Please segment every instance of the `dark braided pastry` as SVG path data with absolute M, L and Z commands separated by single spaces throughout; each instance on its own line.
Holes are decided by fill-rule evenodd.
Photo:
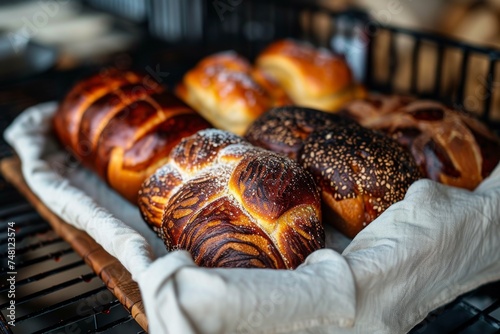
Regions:
M 242 138 L 224 131 L 211 129 L 201 131 L 183 140 L 171 153 L 166 164 L 145 182 L 139 193 L 139 205 L 144 218 L 163 239 L 169 250 L 184 249 L 190 252 L 198 265 L 209 267 L 236 267 L 295 268 L 312 252 L 324 246 L 324 232 L 321 222 L 320 196 L 310 175 L 290 159 L 251 145 Z
M 362 125 L 366 127 L 383 131 L 409 150 L 426 177 L 444 184 L 473 190 L 483 179 L 489 175 L 500 161 L 500 139 L 481 122 L 470 114 L 448 107 L 439 102 L 428 100 L 418 100 L 414 98 L 403 96 L 393 96 L 373 95 L 366 99 L 353 102 L 347 105 L 341 113 L 356 120 Z

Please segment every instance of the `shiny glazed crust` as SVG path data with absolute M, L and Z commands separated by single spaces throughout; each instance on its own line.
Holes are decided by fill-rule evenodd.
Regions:
M 164 163 L 171 149 L 184 137 L 211 126 L 203 118 L 174 96 L 168 93 L 150 77 L 131 72 L 121 72 L 112 70 L 105 73 L 98 74 L 82 81 L 73 87 L 61 104 L 54 118 L 54 130 L 62 144 L 72 152 L 85 165 L 99 174 L 114 189 L 135 204 L 141 183 Z
M 289 99 L 280 87 L 264 74 L 253 70 L 250 64 L 243 58 L 233 52 L 224 52 L 207 57 L 198 63 L 196 67 L 186 73 L 182 82 L 176 87 L 176 94 L 218 128 L 242 135 L 250 123 L 271 107 L 290 103 Z
M 490 174 L 500 160 L 500 140 L 482 123 L 472 116 L 463 112 L 457 111 L 435 101 L 421 100 L 403 96 L 388 96 L 374 95 L 364 100 L 354 101 L 346 106 L 342 113 L 355 119 L 364 126 L 381 130 L 385 132 L 409 150 L 425 176 L 429 178 L 445 184 L 472 190 L 486 177 Z
M 353 99 L 364 97 L 366 93 L 364 88 L 354 82 L 351 72 L 344 58 L 336 55 L 326 49 L 313 47 L 312 45 L 287 39 L 278 41 L 272 44 L 263 51 L 256 60 L 256 67 L 270 77 L 277 81 L 296 105 L 318 109 L 331 112 L 337 111 L 343 104 Z
M 403 199 L 409 186 L 421 177 L 420 171 L 409 153 L 395 141 L 382 134 L 369 129 L 362 128 L 355 123 L 345 126 L 313 132 L 306 140 L 299 161 L 302 166 L 312 173 L 320 187 L 325 204 L 331 209 L 330 216 L 324 218 L 328 221 L 332 221 L 337 228 L 347 236 L 352 238 L 366 226 L 374 220 L 392 204 Z
M 245 138 L 254 145 L 285 155 L 297 161 L 305 141 L 312 132 L 324 129 L 330 129 L 337 126 L 343 126 L 354 122 L 346 118 L 312 109 L 293 106 L 285 106 L 271 109 L 260 117 L 250 126 L 245 135 Z
M 253 144 L 263 147 L 293 158 L 313 175 L 321 191 L 324 206 L 323 213 L 323 220 L 333 223 L 335 227 L 349 237 L 353 237 L 392 204 L 402 199 L 410 185 L 421 177 L 419 169 L 410 154 L 393 140 L 382 134 L 369 129 L 363 128 L 354 122 L 341 116 L 299 107 L 283 107 L 273 109 L 259 118 L 249 129 L 245 137 Z
M 240 137 L 220 130 L 202 130 L 185 139 L 171 152 L 167 164 L 145 181 L 139 195 L 139 204 L 143 217 L 161 236 L 170 250 L 184 249 L 189 251 L 198 265 L 209 267 L 230 267 L 295 268 L 312 252 L 324 246 L 324 232 L 320 220 L 321 213 L 320 198 L 312 177 L 293 161 L 277 154 L 254 147 Z

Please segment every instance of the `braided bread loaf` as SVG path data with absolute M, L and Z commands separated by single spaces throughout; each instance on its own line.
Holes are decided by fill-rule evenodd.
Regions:
M 132 202 L 136 202 L 138 190 L 143 181 L 165 162 L 169 152 L 182 138 L 190 135 L 201 129 L 207 128 L 211 125 L 190 108 L 174 96 L 164 91 L 164 88 L 148 77 L 132 72 L 122 72 L 111 70 L 104 74 L 95 75 L 77 84 L 68 94 L 60 106 L 54 118 L 55 131 L 61 142 L 85 165 L 95 171 L 119 193 Z
M 293 161 L 287 158 L 253 146 L 238 136 L 219 130 L 210 129 L 201 131 L 183 140 L 171 153 L 167 164 L 145 181 L 139 193 L 139 206 L 145 220 L 163 239 L 168 249 L 184 249 L 189 251 L 198 265 L 209 267 L 246 267 L 295 268 L 312 252 L 324 246 L 324 231 L 320 221 L 320 198 L 312 177 Z
M 491 173 L 500 160 L 500 140 L 482 123 L 471 115 L 448 107 L 436 101 L 420 100 L 405 96 L 393 96 L 373 95 L 366 99 L 355 101 L 348 104 L 341 113 L 354 119 L 364 126 L 383 131 L 396 140 L 410 151 L 423 173 L 429 178 L 444 184 L 473 190 L 481 181 Z

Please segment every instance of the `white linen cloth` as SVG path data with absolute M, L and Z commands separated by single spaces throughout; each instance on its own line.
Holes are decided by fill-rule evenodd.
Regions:
M 151 333 L 318 333 L 405 333 L 434 309 L 452 300 L 459 295 L 482 284 L 500 279 L 500 167 L 473 192 L 441 185 L 429 180 L 420 180 L 410 187 L 404 200 L 393 205 L 352 240 L 340 255 L 346 240 L 327 227 L 327 246 L 334 247 L 316 251 L 297 270 L 223 269 L 198 268 L 186 251 L 178 251 L 167 254 L 161 242 L 142 221 L 138 210 L 112 191 L 92 173 L 74 163 L 58 145 L 51 132 L 51 118 L 57 106 L 54 102 L 31 107 L 22 113 L 5 132 L 5 138 L 13 147 L 22 161 L 22 171 L 28 185 L 50 209 L 69 223 L 86 231 L 111 254 L 120 260 L 140 286 Z

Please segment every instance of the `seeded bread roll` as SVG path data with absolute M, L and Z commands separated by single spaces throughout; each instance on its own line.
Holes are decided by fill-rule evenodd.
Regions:
M 275 42 L 266 48 L 258 57 L 256 61 L 256 67 L 270 77 L 277 81 L 291 99 L 294 104 L 330 112 L 335 112 L 345 103 L 353 99 L 365 97 L 365 89 L 354 81 L 350 68 L 343 57 L 333 54 L 330 50 L 323 48 L 316 48 L 309 44 L 287 39 Z
M 460 111 L 454 110 L 438 102 L 427 100 L 418 100 L 403 96 L 386 96 L 374 95 L 367 99 L 355 101 L 347 105 L 342 113 L 353 118 L 364 126 L 375 129 L 382 130 L 409 150 L 425 176 L 441 183 L 472 190 L 486 177 L 490 174 L 500 160 L 500 140 L 482 123 L 471 115 Z
M 233 52 L 222 52 L 205 58 L 196 65 L 196 67 L 186 73 L 182 81 L 176 88 L 176 94 L 218 128 L 242 135 L 250 124 L 259 116 L 270 108 L 279 105 L 290 104 L 289 99 L 281 88 L 269 77 L 264 73 L 254 70 L 247 60 Z
M 331 129 L 337 126 L 344 126 L 348 124 L 353 123 L 350 119 L 333 114 L 322 112 L 313 109 L 291 106 L 286 107 L 275 108 L 262 115 L 252 124 L 246 133 L 245 138 L 253 144 L 287 156 L 297 161 L 305 141 L 312 132 L 324 129 Z
M 305 169 L 312 173 L 321 190 L 323 200 L 325 204 L 325 219 L 330 221 L 342 232 L 347 236 L 352 238 L 377 217 L 391 205 L 403 199 L 409 186 L 421 177 L 420 172 L 410 154 L 397 143 L 383 134 L 353 124 L 324 130 L 314 132 L 306 139 L 299 162 Z
M 135 204 L 138 191 L 143 181 L 165 162 L 170 150 L 184 137 L 211 126 L 201 116 L 149 77 L 132 72 L 123 72 L 112 70 L 105 73 L 98 74 L 82 81 L 73 87 L 62 102 L 54 117 L 54 129 L 62 144 L 67 148 L 85 165 L 96 172 L 116 191 Z
M 182 249 L 189 251 L 198 265 L 208 267 L 250 267 L 288 269 L 296 268 L 312 252 L 324 246 L 324 230 L 320 221 L 321 213 L 320 197 L 311 175 L 306 172 L 295 162 L 285 157 L 253 146 L 241 138 L 231 133 L 213 129 L 201 131 L 183 140 L 171 153 L 167 163 L 144 183 L 139 195 L 139 206 L 145 220 L 162 238 L 169 250 Z
M 419 169 L 410 154 L 395 141 L 380 133 L 363 128 L 356 123 L 337 115 L 328 114 L 316 110 L 297 107 L 274 108 L 262 116 L 247 131 L 246 137 L 251 143 L 292 157 L 315 177 L 316 183 L 320 188 L 324 205 L 324 220 L 330 222 L 348 237 L 353 237 L 392 204 L 402 199 L 410 185 L 421 177 Z

